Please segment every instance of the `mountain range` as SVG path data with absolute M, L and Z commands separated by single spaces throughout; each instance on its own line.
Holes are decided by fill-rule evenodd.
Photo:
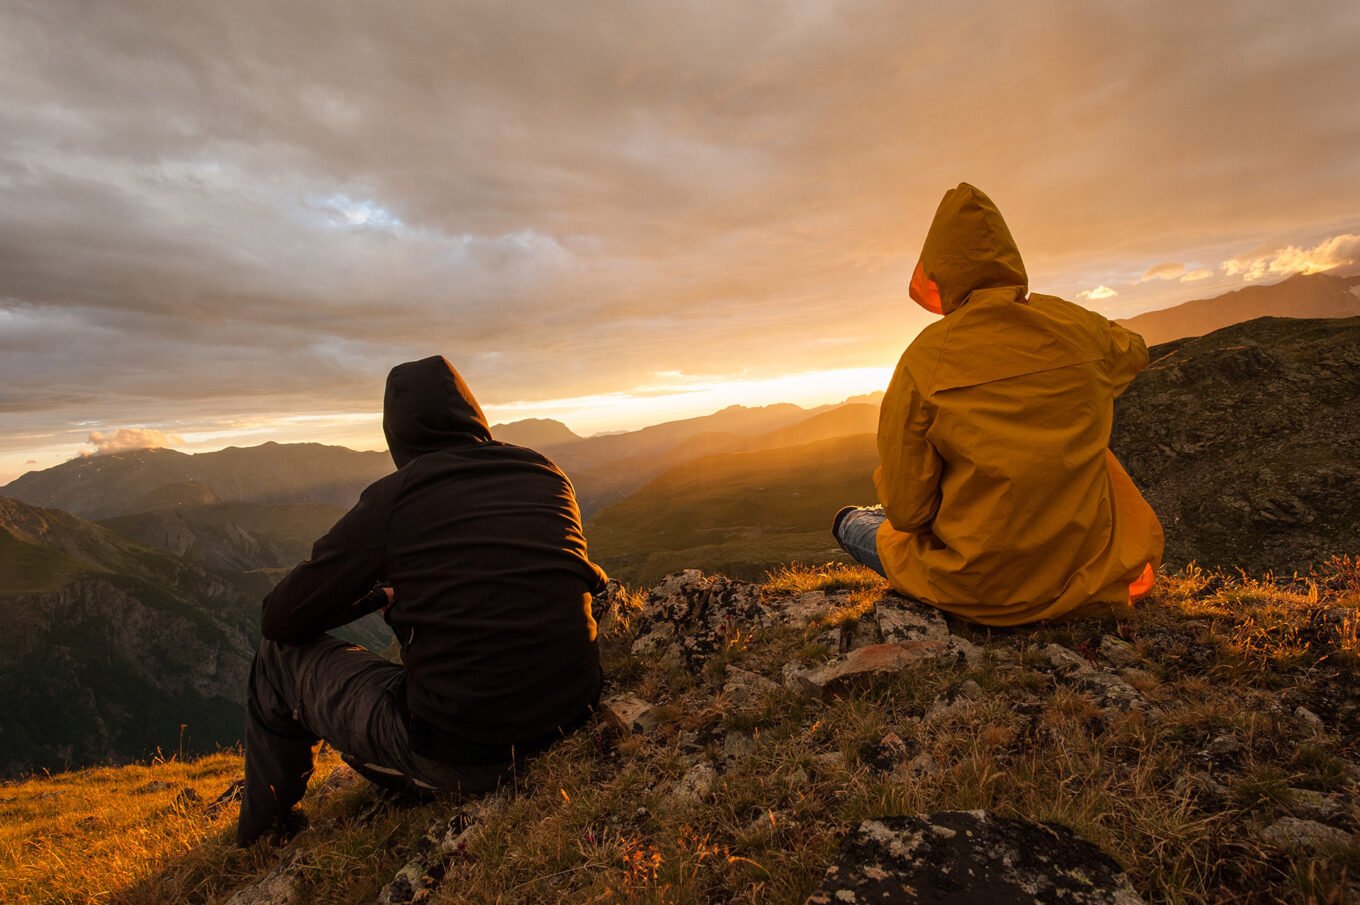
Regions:
M 1189 301 L 1170 308 L 1148 312 L 1118 322 L 1139 333 L 1150 346 L 1177 339 L 1203 335 L 1230 325 L 1268 316 L 1302 318 L 1335 318 L 1360 316 L 1360 275 L 1297 274 L 1275 284 L 1253 285 L 1212 298 Z
M 393 469 L 388 456 L 318 444 L 269 445 L 194 455 L 153 449 L 78 459 L 0 486 L 0 600 L 12 629 L 0 639 L 0 766 L 6 773 L 137 757 L 181 743 L 199 751 L 240 738 L 240 695 L 257 636 L 259 599 L 371 481 Z M 1167 566 L 1196 562 L 1285 574 L 1360 548 L 1360 517 L 1353 488 L 1360 485 L 1360 317 L 1325 319 L 1264 318 L 1152 347 L 1152 363 L 1117 403 L 1112 446 L 1167 527 Z M 844 558 L 829 534 L 829 519 L 842 504 L 871 502 L 879 393 L 816 409 L 787 405 L 737 408 L 626 433 L 582 438 L 557 422 L 542 420 L 494 426 L 496 437 L 536 446 L 560 464 L 576 484 L 593 557 L 624 582 L 649 583 L 678 568 L 702 568 L 750 578 L 791 560 L 818 562 Z M 346 637 L 380 651 L 391 638 L 379 616 L 346 628 Z M 1280 293 L 1329 292 L 1335 278 L 1305 277 L 1278 283 Z

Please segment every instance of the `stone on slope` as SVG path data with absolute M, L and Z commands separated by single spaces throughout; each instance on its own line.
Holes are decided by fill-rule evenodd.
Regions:
M 379 905 L 419 905 L 428 901 L 442 881 L 451 860 L 464 852 L 467 845 L 481 829 L 478 820 L 480 805 L 468 804 L 460 808 L 449 817 L 435 820 L 417 843 L 414 855 L 381 890 L 378 897 Z
M 637 636 L 632 647 L 633 655 L 662 661 L 677 660 L 693 673 L 698 674 L 710 658 L 740 634 L 770 622 L 770 612 L 762 601 L 760 587 L 721 576 L 707 577 L 697 569 L 671 574 L 650 590 L 646 602 L 634 621 L 637 628 Z
M 777 690 L 779 686 L 773 681 L 761 675 L 733 666 L 727 666 L 724 677 L 723 694 L 731 708 L 738 711 L 749 709 L 758 703 L 760 699 Z
M 1066 827 L 994 816 L 984 810 L 865 820 L 843 840 L 836 860 L 828 869 L 820 886 L 807 900 L 807 905 L 902 905 L 919 902 L 965 905 L 1033 905 L 1037 903 L 1136 905 L 1143 902 L 1117 863 L 1093 844 L 1078 838 Z
M 304 864 L 305 852 L 297 851 L 288 859 L 278 864 L 259 880 L 239 890 L 227 901 L 227 905 L 289 905 L 299 900 L 301 889 L 301 881 Z
M 895 674 L 914 665 L 932 662 L 944 662 L 959 655 L 948 641 L 915 641 L 902 644 L 876 644 L 857 649 L 819 668 L 795 673 L 790 676 L 806 695 L 822 698 L 843 691 L 862 681 Z
M 1259 837 L 1264 843 L 1285 849 L 1305 849 L 1315 851 L 1323 851 L 1348 847 L 1354 840 L 1354 836 L 1346 831 L 1312 820 L 1289 817 L 1283 817 L 1260 832 Z
M 1091 661 L 1076 652 L 1055 643 L 1049 643 L 1040 652 L 1056 675 L 1080 690 L 1091 694 L 1101 708 L 1108 710 L 1126 711 L 1147 709 L 1147 702 L 1143 695 L 1122 677 L 1096 668 Z
M 633 694 L 619 694 L 601 701 L 601 708 L 606 718 L 624 732 L 631 734 L 648 734 L 656 729 L 659 724 L 660 718 L 654 706 Z

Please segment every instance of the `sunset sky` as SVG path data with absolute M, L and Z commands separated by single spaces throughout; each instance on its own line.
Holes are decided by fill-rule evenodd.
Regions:
M 1116 317 L 1360 260 L 1360 4 L 1251 2 L 308 3 L 78 2 L 0 2 L 0 482 L 90 451 L 156 442 L 189 451 L 303 439 L 382 449 L 379 414 L 384 376 L 393 363 L 442 352 L 458 366 L 494 421 L 555 416 L 583 435 L 709 412 L 731 403 L 822 403 L 882 388 L 898 355 L 930 318 L 906 298 L 909 276 L 939 196 L 962 180 L 986 190 L 1008 218 L 1037 291 L 1060 294 Z

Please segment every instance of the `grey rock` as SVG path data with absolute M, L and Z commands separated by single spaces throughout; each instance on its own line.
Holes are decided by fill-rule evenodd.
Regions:
M 634 620 L 638 634 L 632 652 L 638 656 L 664 657 L 676 656 L 689 671 L 698 674 L 713 655 L 721 651 L 740 633 L 748 633 L 754 628 L 772 622 L 769 608 L 765 606 L 759 586 L 718 576 L 707 577 L 697 569 L 671 574 L 650 590 L 644 606 Z
M 468 804 L 456 811 L 450 817 L 438 819 L 431 824 L 417 844 L 414 856 L 405 863 L 379 893 L 378 899 L 379 905 L 417 905 L 428 902 L 442 881 L 453 858 L 463 853 L 467 845 L 481 829 L 477 819 L 480 809 L 480 805 Z
M 1323 728 L 1323 721 L 1319 715 L 1303 706 L 1298 706 L 1294 711 L 1294 716 L 1305 724 L 1314 729 L 1319 729 Z
M 1124 712 L 1145 709 L 1147 705 L 1146 698 L 1122 677 L 1097 669 L 1083 656 L 1063 646 L 1053 643 L 1042 648 L 1041 653 L 1057 676 L 1064 679 L 1078 689 L 1091 694 L 1102 708 Z
M 839 603 L 838 596 L 822 591 L 810 591 L 793 598 L 770 602 L 769 607 L 771 615 L 777 622 L 801 628 L 811 622 L 825 618 L 832 609 Z
M 1033 905 L 1037 903 L 1136 905 L 1143 902 L 1116 862 L 1094 845 L 1077 837 L 1066 827 L 998 817 L 982 810 L 865 820 L 843 840 L 835 862 L 828 869 L 819 888 L 806 900 L 808 905 L 855 905 L 929 902 L 977 905 Z
M 1116 667 L 1134 667 L 1143 660 L 1133 645 L 1115 636 L 1107 634 L 1101 637 L 1099 648 L 1099 655 L 1106 661 Z
M 239 890 L 228 899 L 226 905 L 290 905 L 300 899 L 302 874 L 305 863 L 305 851 L 297 851 L 288 859 L 275 866 L 261 879 Z
M 971 679 L 951 686 L 934 700 L 928 709 L 926 715 L 927 720 L 936 720 L 946 718 L 964 711 L 975 702 L 982 700 L 985 695 L 981 687 Z
M 1355 837 L 1350 833 L 1313 820 L 1290 817 L 1283 817 L 1260 832 L 1259 838 L 1267 844 L 1286 849 L 1304 849 L 1314 851 L 1323 851 L 1342 848 L 1355 841 Z
M 966 662 L 970 652 L 967 648 L 978 649 L 960 639 L 951 638 L 946 640 L 914 641 L 899 644 L 883 643 L 860 648 L 817 669 L 797 672 L 785 678 L 791 679 L 804 694 L 815 697 L 825 697 L 839 693 L 862 681 L 895 674 L 907 668 L 925 663 L 954 664 Z
M 601 708 L 606 718 L 624 732 L 631 734 L 650 734 L 659 726 L 660 718 L 654 706 L 633 694 L 619 694 L 601 701 Z
M 1236 738 L 1230 735 L 1220 735 L 1212 740 L 1206 748 L 1206 752 L 1213 756 L 1225 756 L 1239 751 L 1242 747 L 1242 743 Z
M 759 674 L 728 665 L 724 677 L 723 694 L 728 704 L 735 710 L 746 710 L 758 705 L 760 699 L 777 690 L 779 686 L 771 680 Z
M 723 746 L 723 755 L 726 760 L 738 760 L 746 757 L 755 751 L 756 743 L 752 734 L 734 730 L 726 733 Z
M 1289 808 L 1303 818 L 1326 822 L 1335 820 L 1344 816 L 1347 810 L 1339 795 L 1331 795 L 1313 790 L 1298 788 L 1289 788 Z
M 354 787 L 362 781 L 362 777 L 345 763 L 342 762 L 336 766 L 316 788 L 315 792 L 319 795 L 330 795 L 343 790 Z
M 1061 645 L 1054 643 L 1050 643 L 1041 649 L 1040 653 L 1055 672 L 1064 675 L 1071 675 L 1092 672 L 1093 668 L 1090 662 L 1079 654 Z
M 883 643 L 900 643 L 925 640 L 944 641 L 949 637 L 947 623 L 939 610 L 927 604 L 888 592 L 875 603 L 874 614 Z
M 712 793 L 717 783 L 717 772 L 709 762 L 700 762 L 692 767 L 679 781 L 675 786 L 674 793 L 679 798 L 694 801 L 702 800 Z

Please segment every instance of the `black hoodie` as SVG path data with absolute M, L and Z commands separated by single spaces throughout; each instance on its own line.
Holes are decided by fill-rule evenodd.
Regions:
M 590 596 L 601 591 L 608 577 L 588 557 L 573 489 L 559 468 L 535 451 L 495 441 L 475 399 L 448 360 L 437 356 L 396 366 L 389 374 L 384 405 L 384 430 L 398 470 L 367 487 L 357 504 L 313 547 L 311 558 L 294 568 L 265 599 L 262 618 L 264 637 L 283 643 L 301 643 L 378 608 L 386 597 L 368 592 L 379 582 L 393 587 L 396 599 L 385 615 L 400 642 L 406 671 L 405 700 L 412 722 L 412 746 L 418 753 L 491 762 L 515 744 L 522 750 L 578 718 L 598 700 L 601 673 Z

